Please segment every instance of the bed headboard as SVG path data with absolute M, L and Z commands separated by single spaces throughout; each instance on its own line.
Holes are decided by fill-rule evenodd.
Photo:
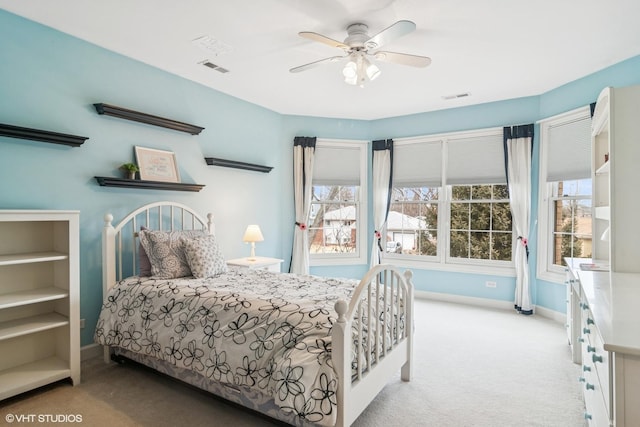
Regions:
M 163 201 L 148 204 L 140 207 L 131 212 L 116 225 L 112 226 L 113 214 L 107 213 L 104 217 L 105 224 L 103 229 L 102 240 L 103 293 L 104 295 L 116 282 L 126 277 L 137 274 L 138 268 L 138 232 L 141 227 L 157 230 L 171 231 L 176 230 L 207 230 L 210 234 L 214 234 L 213 214 L 209 213 L 206 220 L 188 206 L 174 202 Z

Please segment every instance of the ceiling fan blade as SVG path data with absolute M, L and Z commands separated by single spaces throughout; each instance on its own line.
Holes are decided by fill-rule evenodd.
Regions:
M 363 44 L 368 48 L 373 49 L 377 48 L 395 39 L 405 35 L 415 30 L 417 25 L 414 22 L 406 20 L 400 20 L 373 36 Z
M 347 56 L 333 56 L 335 57 L 330 57 L 306 64 L 292 68 L 289 70 L 291 73 L 295 73 L 307 70 L 308 69 L 313 68 L 324 63 L 331 62 L 335 62 L 340 60 L 346 57 Z
M 431 59 L 428 57 L 408 54 L 393 52 L 379 51 L 372 55 L 379 61 L 394 63 L 416 67 L 425 67 L 431 64 Z
M 350 47 L 342 42 L 338 41 L 317 33 L 313 32 L 299 32 L 298 34 L 302 37 L 314 41 L 329 45 L 330 46 L 344 49 L 349 51 Z

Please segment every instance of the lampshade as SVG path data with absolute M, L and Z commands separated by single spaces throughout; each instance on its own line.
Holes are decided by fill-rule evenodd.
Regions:
M 346 83 L 353 85 L 358 85 L 362 87 L 367 80 L 375 80 L 381 73 L 378 67 L 370 62 L 365 56 L 364 52 L 355 52 L 350 56 L 349 60 L 343 69 L 343 74 Z
M 246 229 L 246 230 L 243 237 L 243 241 L 246 242 L 257 242 L 265 240 L 258 225 L 249 225 Z
M 255 242 L 263 241 L 264 238 L 258 225 L 248 225 L 243 237 L 243 241 L 251 244 L 251 251 L 249 261 L 256 261 L 255 252 Z

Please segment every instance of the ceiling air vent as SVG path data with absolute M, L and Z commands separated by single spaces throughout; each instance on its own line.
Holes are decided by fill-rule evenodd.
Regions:
M 212 69 L 217 71 L 221 73 L 225 73 L 229 72 L 229 70 L 219 66 L 207 60 L 206 60 L 202 62 L 201 63 L 201 64 Z
M 205 35 L 200 37 L 193 40 L 192 41 L 193 44 L 203 50 L 216 55 L 217 56 L 224 54 L 228 54 L 233 52 L 233 47 L 211 36 Z
M 457 94 L 444 96 L 442 98 L 446 100 L 450 100 L 454 99 L 467 97 L 470 96 L 470 93 L 459 93 L 461 94 Z

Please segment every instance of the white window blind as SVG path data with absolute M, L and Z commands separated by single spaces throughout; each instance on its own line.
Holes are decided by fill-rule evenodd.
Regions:
M 547 146 L 547 182 L 590 178 L 591 164 L 591 120 L 589 114 L 574 120 L 549 126 Z
M 393 155 L 393 186 L 398 187 L 425 186 L 433 187 L 437 187 L 441 186 L 442 165 L 442 141 L 431 141 L 429 142 L 395 143 Z
M 347 147 L 334 145 L 317 141 L 316 146 L 314 160 L 314 168 L 312 181 L 314 185 L 360 185 L 360 148 L 357 144 Z
M 504 160 L 503 137 L 502 130 L 489 134 L 473 135 L 447 140 L 447 185 L 492 184 L 501 184 L 506 183 Z

